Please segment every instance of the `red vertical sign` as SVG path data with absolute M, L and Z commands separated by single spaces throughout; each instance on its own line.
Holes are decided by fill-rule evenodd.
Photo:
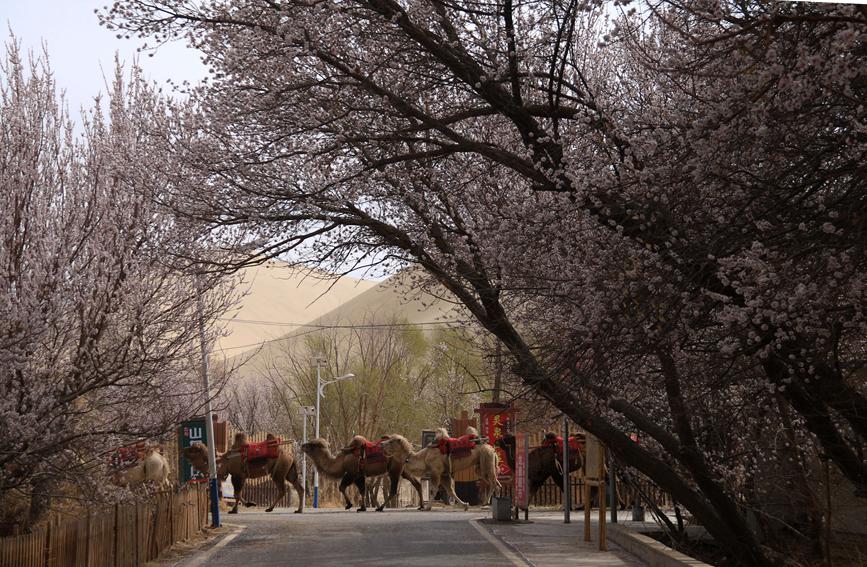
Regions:
M 528 439 L 526 434 L 518 433 L 515 435 L 516 441 L 514 482 L 516 506 L 521 509 L 528 510 L 529 498 L 527 460 L 528 462 Z
M 509 477 L 512 473 L 507 461 L 505 454 L 502 449 L 496 446 L 496 442 L 503 437 L 504 433 L 510 433 L 514 420 L 515 408 L 509 405 L 496 403 L 482 403 L 475 411 L 480 414 L 481 435 L 489 438 L 489 443 L 493 446 L 498 455 L 498 476 L 501 480 L 505 477 Z

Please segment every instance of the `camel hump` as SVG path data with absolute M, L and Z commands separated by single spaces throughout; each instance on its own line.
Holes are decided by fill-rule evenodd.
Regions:
M 159 445 L 150 445 L 146 450 L 144 458 L 146 459 L 151 458 L 166 459 L 162 453 L 162 447 Z
M 365 447 L 370 444 L 368 440 L 362 435 L 355 435 L 350 441 L 345 448 L 351 451 L 360 449 Z
M 243 445 L 248 444 L 248 437 L 246 433 L 242 432 L 237 432 L 234 437 L 233 448 L 236 449 L 240 448 Z

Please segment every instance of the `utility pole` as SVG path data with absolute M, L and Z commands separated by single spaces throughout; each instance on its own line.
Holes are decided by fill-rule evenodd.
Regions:
M 618 523 L 617 499 L 616 476 L 615 468 L 616 464 L 613 456 L 613 452 L 608 448 L 609 466 L 609 491 L 610 497 L 609 501 L 610 505 L 610 517 L 611 523 Z
M 571 523 L 571 508 L 569 454 L 569 427 L 568 418 L 564 412 L 563 417 L 563 462 L 562 466 L 563 474 L 563 491 L 564 513 L 564 523 L 568 524 Z
M 321 385 L 321 378 L 320 367 L 324 360 L 318 356 L 315 360 L 316 366 L 316 374 L 317 378 L 316 385 L 315 416 L 315 437 L 320 439 L 320 407 Z M 319 479 L 318 469 L 314 469 L 314 486 L 313 507 L 318 509 L 318 501 Z
M 320 398 L 324 396 L 324 387 L 332 383 L 356 377 L 352 373 L 329 380 L 322 381 L 320 368 L 323 363 L 327 362 L 324 358 L 318 357 L 315 359 L 317 374 L 317 382 L 315 412 L 316 412 L 315 429 L 316 438 L 320 438 Z M 314 499 L 313 504 L 314 508 L 318 508 L 318 500 L 319 476 L 318 469 L 314 469 Z
M 209 349 L 207 343 L 205 330 L 203 300 L 200 286 L 197 284 L 197 308 L 199 323 L 199 331 L 201 347 L 201 369 L 205 399 L 206 427 L 206 435 L 208 451 L 209 475 L 209 487 L 212 521 L 212 527 L 220 527 L 219 497 L 215 441 L 209 379 Z
M 302 406 L 303 420 L 303 439 L 302 443 L 306 444 L 308 440 L 307 435 L 307 427 L 308 417 L 313 416 L 316 410 L 311 406 Z M 302 508 L 306 505 L 307 493 L 307 477 L 306 454 L 302 450 L 302 485 L 304 488 L 304 501 L 302 504 Z
M 502 345 L 499 339 L 495 338 L 495 369 L 492 397 L 492 403 L 499 403 L 501 396 L 503 367 L 502 360 Z

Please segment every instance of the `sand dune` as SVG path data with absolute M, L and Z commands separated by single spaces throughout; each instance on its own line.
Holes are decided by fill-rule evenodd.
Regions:
M 439 297 L 420 291 L 415 291 L 410 272 L 388 278 L 382 282 L 365 282 L 367 289 L 350 297 L 330 310 L 312 318 L 295 328 L 277 327 L 261 327 L 251 322 L 249 333 L 267 338 L 249 349 L 240 348 L 225 352 L 227 358 L 235 357 L 235 362 L 244 361 L 237 374 L 240 379 L 268 374 L 277 360 L 284 360 L 288 350 L 293 352 L 301 345 L 295 339 L 320 331 L 326 332 L 334 328 L 339 333 L 349 333 L 353 327 L 375 324 L 406 323 L 419 326 L 428 334 L 447 326 L 461 326 L 466 318 L 460 311 L 454 302 L 447 300 L 445 292 Z M 347 295 L 341 295 L 342 288 L 333 297 L 338 299 Z M 350 289 L 357 290 L 363 284 L 357 284 Z M 305 310 L 308 314 L 313 311 Z
M 282 262 L 272 261 L 257 267 L 243 271 L 244 284 L 240 287 L 248 293 L 242 298 L 240 307 L 224 317 L 226 335 L 217 342 L 216 353 L 231 357 L 293 331 L 299 325 L 318 318 L 375 286 L 380 282 L 343 277 L 336 280 L 316 271 L 303 271 L 289 266 Z
M 427 327 L 442 326 L 445 322 L 459 320 L 459 309 L 444 289 L 438 297 L 415 289 L 411 273 L 407 272 L 392 277 L 355 296 L 321 316 L 318 321 L 323 324 L 344 321 L 357 323 L 374 318 L 382 323 L 392 319 L 399 319 L 411 324 Z

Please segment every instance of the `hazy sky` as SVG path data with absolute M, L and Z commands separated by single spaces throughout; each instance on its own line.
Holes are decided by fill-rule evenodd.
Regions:
M 114 33 L 100 26 L 94 10 L 112 2 L 106 0 L 0 0 L 0 22 L 3 28 L 3 45 L 8 44 L 10 28 L 25 50 L 41 51 L 41 43 L 45 42 L 59 89 L 65 89 L 70 110 L 75 117 L 81 105 L 89 106 L 95 94 L 106 91 L 104 75 L 111 79 L 115 52 L 119 53 L 121 60 L 129 65 L 136 56 L 136 49 L 142 41 L 117 39 Z M 181 43 L 163 45 L 152 58 L 143 53 L 137 56 L 147 78 L 163 83 L 170 78 L 177 83 L 186 80 L 197 82 L 206 75 L 197 52 L 188 49 Z

